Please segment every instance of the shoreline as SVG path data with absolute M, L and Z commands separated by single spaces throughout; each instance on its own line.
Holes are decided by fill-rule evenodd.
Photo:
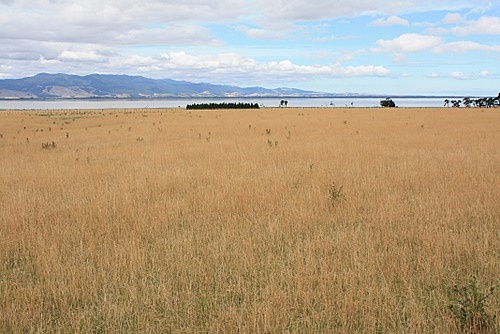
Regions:
M 236 108 L 228 109 L 223 108 L 209 109 L 186 109 L 186 107 L 172 107 L 136 108 L 132 107 L 128 108 L 119 107 L 113 108 L 65 108 L 43 109 L 38 108 L 28 109 L 6 109 L 0 108 L 0 114 L 5 113 L 40 112 L 47 113 L 72 112 L 76 113 L 95 112 L 116 112 L 121 111 L 130 113 L 131 112 L 150 112 L 148 113 L 167 111 L 205 112 L 253 112 L 253 113 L 265 110 L 268 111 L 284 111 L 306 110 L 308 109 L 317 111 L 330 110 L 334 111 L 361 110 L 385 110 L 391 112 L 399 110 L 430 110 L 434 109 L 439 110 L 452 110 L 459 111 L 463 110 L 472 111 L 476 110 L 479 111 L 489 110 L 490 109 L 494 110 L 497 108 L 469 107 L 471 108 L 435 107 L 424 106 L 406 107 L 392 107 L 394 108 L 376 106 L 370 107 L 342 107 L 338 106 L 332 107 L 321 107 L 263 107 L 252 109 L 240 109 Z

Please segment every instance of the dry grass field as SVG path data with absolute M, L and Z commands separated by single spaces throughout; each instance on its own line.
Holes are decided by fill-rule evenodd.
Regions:
M 500 329 L 500 109 L 405 108 L 273 108 L 247 111 L 229 110 L 191 111 L 180 109 L 28 111 L 0 111 L 0 333 L 458 333 L 498 333 Z

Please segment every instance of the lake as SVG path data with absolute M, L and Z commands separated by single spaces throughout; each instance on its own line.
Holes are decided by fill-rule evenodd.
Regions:
M 185 108 L 187 104 L 200 103 L 211 103 L 234 102 L 257 103 L 263 107 L 278 107 L 280 102 L 281 98 L 277 97 L 275 98 L 194 98 L 160 99 L 96 99 L 40 100 L 0 100 L 0 110 L 10 110 L 14 109 L 31 110 L 76 109 L 125 109 L 148 108 Z M 379 107 L 381 98 L 338 97 L 340 98 L 283 98 L 289 101 L 287 107 Z M 438 97 L 424 98 L 392 98 L 398 107 L 442 107 L 446 98 Z

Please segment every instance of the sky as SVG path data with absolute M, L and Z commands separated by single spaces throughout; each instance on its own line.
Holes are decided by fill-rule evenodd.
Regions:
M 169 79 L 234 85 L 243 87 L 258 86 L 269 88 L 288 87 L 331 93 L 368 93 L 402 95 L 417 95 L 496 96 L 500 91 L 500 0 L 474 0 L 216 0 L 0 0 L 0 79 L 22 78 L 44 72 L 83 75 L 96 73 L 138 75 L 158 79 Z

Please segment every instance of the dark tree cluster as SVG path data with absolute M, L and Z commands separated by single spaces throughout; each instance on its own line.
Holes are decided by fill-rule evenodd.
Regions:
M 386 99 L 380 101 L 380 105 L 383 107 L 396 107 L 396 105 L 394 101 L 390 98 L 386 98 Z
M 476 98 L 466 97 L 461 100 L 454 100 L 444 99 L 444 106 L 449 107 L 451 106 L 457 108 L 461 107 L 462 105 L 467 108 L 473 107 L 482 108 L 492 108 L 500 107 L 500 92 L 497 97 L 488 97 Z
M 225 103 L 212 103 L 188 104 L 185 108 L 189 110 L 198 109 L 259 109 L 259 105 L 256 103 L 229 103 L 223 102 Z

